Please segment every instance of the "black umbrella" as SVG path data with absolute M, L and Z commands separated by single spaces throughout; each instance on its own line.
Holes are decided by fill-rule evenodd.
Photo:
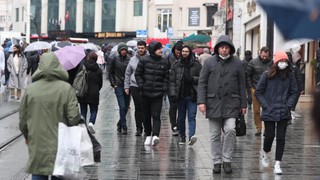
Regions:
M 66 46 L 72 46 L 72 43 L 68 41 L 60 41 L 62 42 L 56 41 L 58 42 L 54 42 L 52 45 L 51 50 L 53 52 L 58 50 Z

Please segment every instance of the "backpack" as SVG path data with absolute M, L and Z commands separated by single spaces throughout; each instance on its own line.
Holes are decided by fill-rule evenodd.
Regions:
M 87 75 L 88 73 L 84 65 L 82 69 L 80 72 L 77 73 L 77 74 L 72 85 L 72 86 L 75 90 L 76 94 L 76 96 L 80 98 L 84 97 L 87 93 L 88 89 L 88 79 Z

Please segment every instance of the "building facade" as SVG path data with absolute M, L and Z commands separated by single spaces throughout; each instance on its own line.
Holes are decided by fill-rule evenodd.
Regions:
M 12 6 L 12 1 L 2 0 L 0 0 L 0 31 L 8 31 L 12 29 L 12 13 L 13 15 Z

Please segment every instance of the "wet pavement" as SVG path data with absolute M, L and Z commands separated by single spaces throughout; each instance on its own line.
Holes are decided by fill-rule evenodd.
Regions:
M 303 116 L 294 120 L 292 125 L 288 127 L 286 139 L 286 145 L 281 166 L 284 174 L 280 176 L 274 176 L 272 167 L 274 163 L 273 160 L 271 168 L 262 168 L 260 164 L 263 137 L 258 137 L 254 136 L 255 132 L 251 112 L 247 113 L 246 119 L 247 123 L 247 135 L 243 137 L 237 137 L 233 161 L 232 160 L 233 174 L 227 174 L 223 172 L 217 175 L 212 173 L 213 166 L 210 154 L 210 144 L 209 137 L 208 122 L 202 114 L 198 113 L 197 118 L 197 126 L 196 133 L 198 140 L 193 146 L 185 145 L 179 145 L 179 137 L 172 135 L 168 116 L 169 106 L 168 102 L 164 101 L 161 117 L 162 120 L 159 145 L 155 147 L 147 147 L 143 146 L 144 138 L 135 136 L 134 106 L 132 100 L 130 109 L 127 116 L 128 124 L 128 134 L 124 135 L 118 134 L 116 130 L 116 123 L 119 118 L 118 108 L 116 98 L 108 82 L 104 81 L 104 85 L 101 91 L 101 97 L 98 115 L 95 127 L 96 131 L 96 137 L 102 146 L 102 151 L 101 162 L 89 167 L 85 168 L 87 175 L 86 179 L 185 179 L 289 179 L 317 179 L 320 175 L 320 149 L 319 142 L 313 132 L 308 110 L 298 111 Z M 12 159 L 7 163 L 19 162 L 21 165 L 27 163 L 18 158 Z M 25 151 L 26 149 L 17 145 L 15 151 Z M 10 169 L 18 174 L 22 169 Z M 272 157 L 274 157 L 275 147 L 275 143 L 272 150 Z M 0 163 L 0 168 L 3 169 L 3 163 Z M 1 111 L 5 105 L 0 105 Z M 0 127 L 3 121 L 0 120 Z M 0 135 L 1 138 L 6 135 Z

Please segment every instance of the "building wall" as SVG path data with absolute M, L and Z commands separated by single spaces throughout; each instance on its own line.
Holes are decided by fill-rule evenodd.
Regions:
M 7 31 L 9 31 L 10 26 L 12 22 L 12 1 L 2 0 L 0 0 L 0 30 Z

